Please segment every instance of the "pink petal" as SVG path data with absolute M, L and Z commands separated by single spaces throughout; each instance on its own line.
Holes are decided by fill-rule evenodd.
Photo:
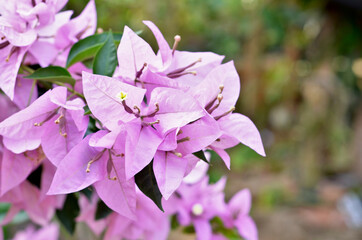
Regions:
M 37 61 L 41 67 L 46 67 L 52 64 L 58 55 L 59 51 L 53 43 L 48 43 L 50 42 L 44 41 L 39 40 L 34 43 L 33 43 L 29 49 L 29 51 L 32 55 Z
M 177 134 L 179 130 L 179 128 L 168 133 L 165 137 L 160 145 L 159 144 L 158 150 L 163 151 L 168 151 L 175 150 L 177 147 Z
M 68 23 L 60 27 L 56 35 L 55 42 L 56 46 L 61 49 L 69 48 L 69 47 L 80 39 L 88 36 L 94 33 L 96 29 L 97 22 L 97 18 L 95 4 L 94 0 L 90 0 L 87 5 L 79 16 L 70 20 Z
M 142 127 L 139 133 L 137 135 L 137 126 L 133 124 L 126 128 L 127 132 L 126 147 L 125 153 L 126 163 L 126 178 L 129 179 L 131 178 L 145 167 L 151 162 L 153 157 L 156 152 L 158 147 L 163 140 L 155 130 L 151 126 Z M 131 132 L 130 126 L 132 126 L 134 132 Z
M 92 112 L 108 129 L 113 130 L 118 128 L 118 121 L 126 122 L 130 121 L 136 117 L 133 114 L 127 113 L 124 108 L 120 99 L 117 99 L 117 95 L 122 91 L 128 94 L 127 95 L 126 104 L 132 108 L 135 105 L 140 106 L 144 96 L 145 90 L 121 82 L 121 81 L 111 78 L 105 76 L 95 75 L 85 72 L 83 72 L 83 86 L 84 94 L 87 100 L 89 107 Z
M 240 80 L 238 74 L 236 70 L 233 61 L 223 64 L 213 69 L 205 78 L 201 83 L 194 88 L 190 89 L 190 92 L 200 103 L 204 107 L 210 102 L 218 95 L 220 91 L 219 86 L 223 85 L 224 87 L 222 94 L 223 98 L 220 105 L 212 114 L 214 116 L 218 116 L 231 109 L 229 108 L 234 107 L 239 96 L 240 88 Z
M 96 190 L 99 196 L 104 202 L 107 206 L 121 215 L 133 220 L 135 220 L 136 203 L 136 199 L 135 184 L 134 179 L 126 180 L 125 167 L 125 161 L 120 157 L 112 157 L 112 165 L 113 167 L 109 177 L 116 177 L 116 180 L 106 179 L 99 181 L 94 184 Z
M 18 109 L 23 109 L 25 108 L 37 99 L 38 95 L 37 86 L 34 86 L 32 94 L 31 99 L 29 99 L 30 94 L 32 90 L 33 80 L 31 79 L 25 79 L 20 76 L 18 76 L 15 88 L 14 103 L 20 108 Z
M 37 33 L 34 29 L 30 29 L 24 32 L 19 32 L 14 29 L 14 28 L 2 25 L 0 25 L 0 33 L 2 33 L 11 44 L 11 45 L 19 47 L 23 47 L 31 45 L 36 39 L 37 37 Z
M 158 186 L 163 197 L 167 200 L 172 194 L 180 185 L 184 176 L 186 169 L 187 164 L 187 160 L 176 156 L 172 153 L 169 152 L 157 151 L 154 157 L 153 167 Z
M 171 61 L 172 57 L 172 52 L 167 42 L 160 31 L 154 23 L 150 21 L 143 21 L 144 24 L 150 28 L 150 29 L 153 33 L 157 41 L 163 62 L 166 66 Z
M 34 126 L 34 123 L 38 123 L 45 119 L 45 118 L 58 106 L 50 102 L 50 95 L 53 91 L 56 92 L 62 90 L 58 88 L 52 90 L 47 92 L 40 97 L 27 108 L 13 115 L 0 123 L 0 134 L 7 138 L 18 139 L 36 139 L 40 138 L 43 133 L 43 128 Z
M 130 29 L 129 27 L 125 26 L 120 44 L 117 51 L 119 66 L 118 73 L 124 78 L 129 81 L 134 81 L 136 77 L 136 73 L 142 68 L 145 63 L 154 66 L 161 66 L 161 63 L 154 53 L 152 49 L 147 42 L 146 42 Z
M 261 155 L 265 157 L 265 153 L 262 141 L 259 133 L 257 129 L 251 120 L 247 117 L 241 114 L 235 113 L 222 118 L 218 121 L 222 130 L 226 134 L 235 138 L 239 140 L 243 144 L 249 147 Z
M 161 122 L 154 126 L 164 135 L 170 131 L 183 126 L 204 116 L 205 114 L 202 108 L 195 100 L 192 96 L 179 90 L 175 89 L 159 87 L 159 88 L 154 89 L 151 95 L 149 112 L 154 111 L 153 106 L 157 103 L 159 104 L 160 108 L 156 115 L 152 120 L 158 120 Z
M 188 184 L 193 184 L 201 180 L 206 174 L 208 170 L 209 166 L 209 164 L 208 164 L 203 161 L 198 161 L 196 166 L 193 169 L 182 181 Z
M 62 159 L 68 154 L 70 150 L 78 144 L 82 140 L 85 133 L 87 129 L 87 120 L 81 129 L 79 129 L 74 120 L 73 117 L 76 114 L 71 115 L 72 110 L 66 110 L 64 115 L 65 123 L 65 128 L 67 135 L 67 137 L 60 135 L 60 129 L 59 125 L 55 124 L 49 124 L 45 126 L 46 130 L 45 129 L 46 134 L 43 135 L 41 139 L 42 143 L 42 147 L 45 154 L 52 163 L 56 166 L 58 166 Z M 83 115 L 84 111 L 75 111 L 79 116 L 83 118 L 88 119 L 88 117 Z M 55 120 L 51 119 L 52 123 Z
M 240 191 L 232 197 L 228 204 L 229 208 L 233 213 L 237 214 L 248 215 L 250 211 L 251 207 L 251 194 L 249 189 L 244 189 Z
M 196 52 L 178 51 L 176 50 L 173 57 L 171 64 L 165 72 L 165 73 L 169 73 L 173 71 L 187 66 L 201 59 L 201 61 L 192 67 L 186 70 L 189 71 L 196 71 L 196 76 L 191 74 L 187 74 L 176 79 L 180 84 L 190 86 L 195 86 L 201 82 L 211 71 L 221 64 L 224 57 L 211 52 Z
M 14 52 L 11 56 L 8 62 L 6 60 L 11 51 L 13 46 L 9 45 L 8 47 L 1 49 L 0 54 L 0 66 L 1 76 L 0 87 L 8 97 L 12 100 L 13 100 L 14 96 L 14 91 L 16 79 L 20 65 L 27 50 L 27 46 L 26 48 L 19 48 L 16 50 Z
M 47 196 L 44 200 L 40 200 L 40 192 L 38 188 L 26 181 L 19 185 L 22 196 L 22 200 L 24 204 L 24 209 L 29 216 L 31 220 L 41 225 L 46 225 L 50 220 L 53 216 L 55 209 L 54 205 L 55 201 L 55 196 Z
M 254 222 L 251 217 L 243 215 L 240 215 L 238 219 L 235 221 L 235 225 L 240 235 L 247 240 L 258 240 L 258 233 L 257 228 Z
M 207 240 L 211 239 L 212 233 L 212 229 L 210 224 L 207 220 L 203 219 L 199 218 L 201 219 L 195 219 L 194 221 L 194 225 L 197 237 L 197 240 Z
M 54 176 L 52 183 L 48 192 L 49 195 L 56 194 L 69 193 L 78 191 L 85 188 L 94 183 L 100 180 L 103 180 L 106 175 L 106 166 L 108 155 L 107 153 L 104 153 L 101 158 L 91 164 L 90 168 L 90 172 L 86 172 L 87 165 L 89 161 L 95 157 L 99 152 L 94 148 L 89 146 L 89 140 L 92 135 L 88 135 L 88 136 L 72 149 L 60 163 Z
M 52 223 L 40 229 L 34 234 L 31 237 L 32 240 L 57 240 L 59 236 L 59 226 L 54 223 Z
M 227 168 L 230 170 L 230 157 L 226 151 L 220 148 L 211 147 L 211 149 L 217 153 L 221 158 L 224 162 Z
M 25 157 L 24 154 L 20 154 L 16 155 L 5 148 L 3 154 L 1 165 L 1 173 L 0 177 L 1 179 L 0 196 L 4 194 L 11 189 L 17 186 L 26 179 L 33 169 L 37 163 L 31 161 L 30 159 Z
M 206 116 L 196 121 L 181 128 L 182 132 L 178 137 L 179 140 L 189 137 L 189 141 L 180 142 L 177 147 L 176 151 L 181 153 L 185 155 L 199 151 L 205 148 L 214 142 L 221 134 L 217 121 L 210 117 Z

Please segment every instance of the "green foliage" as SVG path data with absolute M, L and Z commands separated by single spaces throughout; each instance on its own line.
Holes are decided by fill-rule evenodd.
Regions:
M 138 173 L 135 176 L 135 181 L 139 189 L 147 196 L 157 205 L 160 210 L 164 211 L 162 205 L 162 196 L 158 187 L 154 173 L 153 168 L 153 159 L 150 164 L 149 164 L 143 169 Z
M 78 200 L 75 194 L 67 194 L 67 196 L 62 210 L 56 210 L 56 215 L 65 228 L 70 234 L 74 234 L 76 224 L 75 219 L 79 214 L 80 210 L 80 208 L 78 204 Z
M 49 66 L 49 67 L 37 69 L 35 72 L 23 78 L 42 80 L 40 81 L 42 81 L 54 83 L 68 83 L 74 86 L 75 82 L 75 81 L 67 70 L 61 67 L 57 66 Z
M 192 154 L 198 158 L 209 164 L 209 162 L 208 162 L 204 153 L 203 150 L 200 150 L 200 151 L 193 153 Z
M 93 59 L 109 38 L 109 33 L 104 33 L 100 34 L 97 34 L 89 36 L 83 39 L 82 39 L 73 45 L 70 51 L 68 56 L 66 65 L 68 69 L 71 65 L 72 65 L 78 62 L 86 62 L 88 66 L 89 65 L 93 65 Z M 118 33 L 113 33 L 113 39 L 115 42 L 115 44 L 118 44 L 122 36 L 122 34 Z
M 96 210 L 95 219 L 97 220 L 102 219 L 106 217 L 110 214 L 112 213 L 112 211 L 104 202 L 100 200 L 101 201 L 98 201 Z
M 93 73 L 96 74 L 103 75 L 111 77 L 113 74 L 118 63 L 117 58 L 117 50 L 113 37 L 112 32 L 108 32 L 107 39 L 99 50 L 95 56 L 93 64 Z

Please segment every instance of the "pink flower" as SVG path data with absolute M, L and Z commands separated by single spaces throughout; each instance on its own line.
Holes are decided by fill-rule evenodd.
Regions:
M 83 108 L 84 104 L 82 100 L 78 98 L 71 100 L 67 100 L 67 89 L 63 87 L 57 87 L 41 96 L 28 107 L 14 114 L 0 123 L 0 135 L 2 135 L 4 144 L 8 149 L 15 153 L 20 153 L 38 148 L 41 144 L 45 154 L 54 165 L 58 165 L 60 161 L 77 143 L 81 141 L 87 128 L 88 122 L 88 117 L 83 115 L 84 111 Z
M 258 234 L 256 226 L 249 214 L 251 206 L 251 194 L 248 189 L 244 189 L 235 194 L 232 198 L 227 205 L 227 209 L 228 209 L 222 217 L 225 224 L 228 228 L 236 227 L 240 235 L 247 240 L 258 240 Z
M 170 230 L 170 224 L 169 220 L 168 215 L 160 211 L 152 201 L 144 195 L 138 191 L 137 196 L 136 219 L 132 220 L 125 218 L 121 215 L 114 213 L 108 217 L 108 227 L 105 236 L 104 240 L 127 239 L 134 240 L 138 239 L 157 240 L 162 240 L 167 239 L 168 234 Z
M 212 233 L 212 228 L 209 222 L 211 219 L 225 212 L 226 207 L 224 201 L 224 195 L 223 190 L 226 182 L 225 178 L 220 179 L 215 185 L 208 185 L 208 177 L 204 177 L 201 181 L 192 185 L 183 184 L 178 188 L 177 193 L 170 202 L 174 202 L 179 223 L 184 226 L 193 224 L 197 235 L 197 239 L 204 240 L 211 239 Z
M 54 0 L 44 1 L 36 0 L 32 1 L 24 0 L 10 2 L 2 0 L 0 11 L 0 69 L 2 73 L 2 79 L 0 82 L 0 87 L 13 101 L 14 95 L 14 90 L 16 77 L 21 63 L 26 53 L 29 53 L 24 64 L 40 64 L 43 68 L 55 62 L 61 65 L 65 65 L 66 57 L 71 45 L 78 40 L 94 33 L 96 28 L 96 13 L 94 0 L 90 0 L 87 6 L 81 15 L 71 20 L 72 11 L 68 11 L 57 13 L 66 4 L 67 0 L 62 0 L 58 1 Z
M 30 239 L 35 240 L 57 240 L 59 236 L 59 228 L 57 224 L 53 223 L 36 230 L 33 226 L 29 226 L 23 231 L 18 231 L 13 239 L 14 240 L 26 240 Z

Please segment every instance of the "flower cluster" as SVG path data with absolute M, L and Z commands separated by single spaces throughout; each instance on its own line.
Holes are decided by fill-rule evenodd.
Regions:
M 247 239 L 257 239 L 256 226 L 249 216 L 251 196 L 248 190 L 240 191 L 226 205 L 223 192 L 225 178 L 213 185 L 208 184 L 206 151 L 215 151 L 230 169 L 230 158 L 225 149 L 241 143 L 265 156 L 259 132 L 250 119 L 238 113 L 233 113 L 240 89 L 240 81 L 233 62 L 223 63 L 223 56 L 208 52 L 189 52 L 176 50 L 181 38 L 176 36 L 172 49 L 157 27 L 151 21 L 144 21 L 157 40 L 159 50 L 156 55 L 150 46 L 126 25 L 121 37 L 110 32 L 93 35 L 96 27 L 96 17 L 94 1 L 90 1 L 82 13 L 78 17 L 71 19 L 71 11 L 58 12 L 67 1 L 22 0 L 0 4 L 0 66 L 1 72 L 0 87 L 6 95 L 0 94 L 0 202 L 11 202 L 11 207 L 1 225 L 7 224 L 21 210 L 25 210 L 32 221 L 45 227 L 38 232 L 31 228 L 18 235 L 34 237 L 50 230 L 56 239 L 58 232 L 55 226 L 48 223 L 56 212 L 61 222 L 68 221 L 69 215 L 62 212 L 66 209 L 78 206 L 69 216 L 75 215 L 77 221 L 85 221 L 97 235 L 105 230 L 105 239 L 166 239 L 170 229 L 170 217 L 175 214 L 177 223 L 183 226 L 193 225 L 199 239 L 220 239 L 224 238 L 212 227 L 214 219 L 221 219 L 221 228 L 238 230 L 239 234 Z M 85 64 L 88 58 L 94 59 L 89 69 Z M 70 219 L 70 230 L 74 229 L 74 219 Z M 72 194 L 81 191 L 80 195 Z

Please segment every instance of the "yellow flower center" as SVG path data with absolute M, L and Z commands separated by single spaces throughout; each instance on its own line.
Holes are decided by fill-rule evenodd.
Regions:
M 126 92 L 120 91 L 117 95 L 116 97 L 121 100 L 121 102 L 127 99 L 128 94 Z

